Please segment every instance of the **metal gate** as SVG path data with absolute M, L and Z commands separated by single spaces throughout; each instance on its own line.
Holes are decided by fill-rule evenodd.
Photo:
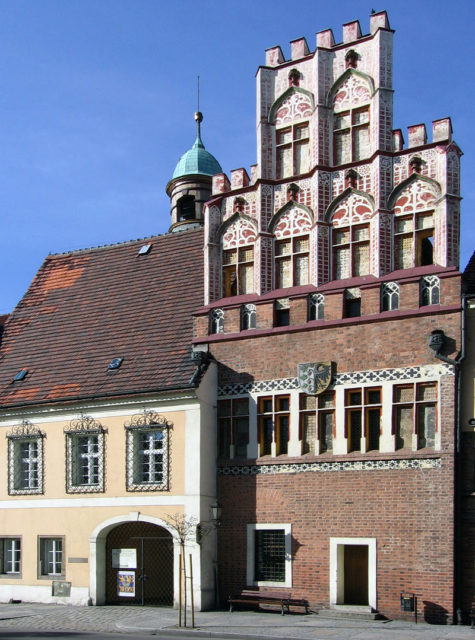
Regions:
M 148 523 L 132 522 L 120 525 L 113 529 L 107 536 L 106 549 L 106 600 L 108 604 L 173 606 L 173 540 L 171 534 L 161 527 Z

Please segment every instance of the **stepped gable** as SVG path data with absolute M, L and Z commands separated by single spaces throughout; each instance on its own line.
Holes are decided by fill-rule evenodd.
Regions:
M 202 304 L 203 279 L 202 266 L 203 233 L 201 229 L 174 234 L 168 234 L 125 243 L 47 256 L 25 295 L 9 318 L 4 329 L 0 354 L 0 404 L 5 406 L 122 395 L 132 393 L 168 390 L 187 387 L 196 366 L 191 359 L 192 311 Z M 123 358 L 122 366 L 112 371 L 107 369 L 113 358 Z M 13 377 L 23 369 L 29 370 L 23 380 L 14 382 Z M 150 251 L 139 256 L 141 247 L 151 244 Z

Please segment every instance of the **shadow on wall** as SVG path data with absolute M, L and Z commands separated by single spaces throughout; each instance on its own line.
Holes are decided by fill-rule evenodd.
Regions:
M 423 601 L 424 607 L 424 611 L 423 616 L 426 623 L 432 624 L 436 624 L 440 625 L 447 624 L 451 622 L 448 618 L 448 611 L 444 608 L 437 604 L 433 602 L 427 601 Z

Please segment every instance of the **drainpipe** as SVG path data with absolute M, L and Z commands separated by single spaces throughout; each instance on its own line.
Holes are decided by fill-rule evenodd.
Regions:
M 462 523 L 461 502 L 462 480 L 462 472 L 460 456 L 461 442 L 461 379 L 460 366 L 465 357 L 466 327 L 465 319 L 466 315 L 467 296 L 462 294 L 461 339 L 461 350 L 456 359 L 449 358 L 440 353 L 445 343 L 446 336 L 442 330 L 432 330 L 429 340 L 429 346 L 433 349 L 435 357 L 455 367 L 456 385 L 456 400 L 455 449 L 454 462 L 455 466 L 454 481 L 454 548 L 453 552 L 455 577 L 454 584 L 454 601 L 456 616 L 453 624 L 463 624 L 463 612 L 460 605 L 461 590 L 461 556 L 460 552 Z

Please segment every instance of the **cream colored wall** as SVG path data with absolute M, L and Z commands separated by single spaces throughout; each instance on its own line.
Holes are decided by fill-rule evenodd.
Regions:
M 121 517 L 125 519 L 132 512 L 165 520 L 171 515 L 184 513 L 185 503 L 185 433 L 186 415 L 199 404 L 194 400 L 193 404 L 187 403 L 182 410 L 165 411 L 158 402 L 154 409 L 173 424 L 170 434 L 169 459 L 170 474 L 168 491 L 126 491 L 125 486 L 126 475 L 125 432 L 124 426 L 131 418 L 141 412 L 136 406 L 129 412 L 106 410 L 85 412 L 100 422 L 106 431 L 105 438 L 105 492 L 66 494 L 65 434 L 64 429 L 69 427 L 72 419 L 78 419 L 78 413 L 63 414 L 66 419 L 48 420 L 39 417 L 30 419 L 44 434 L 44 494 L 8 496 L 7 476 L 8 460 L 8 442 L 6 436 L 11 430 L 12 426 L 21 423 L 20 419 L 0 422 L 0 467 L 4 472 L 0 487 L 0 537 L 21 536 L 22 552 L 22 574 L 20 579 L 0 577 L 0 585 L 13 585 L 17 584 L 42 585 L 51 583 L 51 578 L 37 578 L 38 536 L 65 537 L 64 557 L 65 561 L 65 580 L 72 582 L 72 587 L 89 587 L 89 541 L 92 531 L 102 523 L 112 518 Z M 67 558 L 85 558 L 87 562 L 69 563 Z
M 13 509 L 3 513 L 1 528 L 3 535 L 19 535 L 22 539 L 22 575 L 20 579 L 5 578 L 0 580 L 0 584 L 20 584 L 39 585 L 50 582 L 52 578 L 37 578 L 37 554 L 38 536 L 57 537 L 65 536 L 65 546 L 63 550 L 65 561 L 65 580 L 71 582 L 74 587 L 89 587 L 89 539 L 94 529 L 102 523 L 110 519 L 121 516 L 127 516 L 130 511 L 120 506 L 106 508 L 99 505 L 80 508 L 65 508 Z M 184 509 L 180 504 L 172 507 L 165 506 L 141 507 L 140 515 L 167 520 L 169 515 L 177 513 L 182 514 Z M 68 558 L 86 558 L 88 563 L 69 563 Z M 6 524 L 8 532 L 4 530 Z

